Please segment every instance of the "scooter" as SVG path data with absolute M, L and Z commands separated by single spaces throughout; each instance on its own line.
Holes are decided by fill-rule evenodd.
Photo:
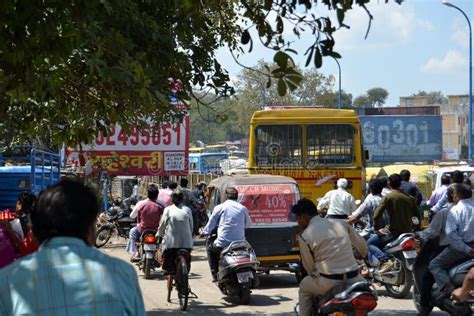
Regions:
M 373 282 L 374 282 L 384 285 L 390 296 L 397 298 L 405 298 L 409 293 L 413 284 L 413 277 L 411 272 L 416 259 L 417 253 L 415 250 L 416 241 L 414 233 L 406 233 L 401 235 L 395 240 L 387 244 L 383 250 L 383 252 L 389 256 L 390 260 L 394 261 L 394 267 L 389 271 L 384 273 L 380 273 L 378 267 L 372 267 L 379 262 L 367 264 L 369 266 L 367 278 Z
M 217 277 L 217 283 L 220 290 L 225 295 L 238 298 L 240 304 L 245 305 L 250 303 L 251 288 L 256 288 L 257 278 L 256 271 L 259 263 L 256 259 L 255 253 L 250 244 L 244 240 L 233 242 L 221 252 Z
M 140 261 L 137 262 L 138 268 L 144 272 L 145 279 L 151 279 L 151 271 L 155 269 L 160 267 L 160 263 L 156 260 L 157 246 L 157 240 L 155 236 L 156 231 L 152 230 L 145 230 L 142 234 L 139 240 L 138 246 L 138 250 L 140 255 Z
M 348 286 L 344 285 L 336 286 L 322 298 L 313 300 L 312 315 L 316 316 L 331 315 L 336 315 L 340 314 L 347 315 L 366 315 L 371 311 L 375 309 L 377 305 L 377 295 L 370 282 L 358 282 Z M 295 313 L 298 315 L 299 304 L 295 308 Z
M 423 309 L 420 303 L 421 296 L 419 289 L 421 286 L 421 282 L 420 278 L 415 276 L 424 276 L 428 268 L 427 264 L 416 264 L 414 267 L 413 274 L 415 282 L 412 297 L 416 309 L 420 312 L 430 312 L 435 307 L 436 307 L 453 315 L 472 315 L 474 308 L 474 299 L 472 299 L 462 303 L 455 303 L 449 296 L 443 300 L 437 300 L 435 299 L 439 293 L 438 287 L 435 283 L 431 290 L 431 303 Z M 456 287 L 461 287 L 464 279 L 466 275 L 473 266 L 474 268 L 474 259 L 466 259 L 466 260 L 456 265 L 449 270 L 449 274 L 450 282 Z

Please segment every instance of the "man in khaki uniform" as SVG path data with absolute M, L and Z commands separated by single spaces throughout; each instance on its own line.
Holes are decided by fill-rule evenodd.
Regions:
M 299 225 L 302 230 L 298 237 L 302 262 L 308 274 L 301 282 L 299 288 L 299 303 L 301 315 L 311 315 L 312 302 L 315 297 L 322 297 L 335 286 L 342 283 L 351 284 L 363 280 L 359 273 L 357 264 L 352 251 L 352 246 L 354 246 L 361 256 L 366 257 L 368 250 L 365 240 L 349 225 L 344 221 L 322 218 L 317 216 L 317 210 L 315 205 L 311 200 L 305 199 L 301 199 L 293 206 L 292 211 L 296 216 Z

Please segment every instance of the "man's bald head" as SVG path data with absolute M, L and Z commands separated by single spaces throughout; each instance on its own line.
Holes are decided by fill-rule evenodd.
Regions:
M 235 187 L 231 187 L 227 188 L 225 192 L 226 192 L 227 199 L 232 200 L 237 200 L 238 196 L 238 192 Z

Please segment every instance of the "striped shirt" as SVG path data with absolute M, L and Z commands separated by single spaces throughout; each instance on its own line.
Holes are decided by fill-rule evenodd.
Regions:
M 135 270 L 131 265 L 121 260 L 109 256 L 87 245 L 82 240 L 68 237 L 57 237 L 44 242 L 34 254 L 23 258 L 0 270 L 0 315 L 145 315 L 144 305 Z

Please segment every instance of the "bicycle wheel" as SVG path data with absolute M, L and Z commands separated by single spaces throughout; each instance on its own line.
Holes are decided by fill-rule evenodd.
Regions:
M 180 307 L 181 310 L 184 311 L 187 309 L 189 293 L 188 274 L 188 269 L 187 265 L 186 260 L 184 256 L 180 256 L 177 268 L 175 281 L 177 290 Z

